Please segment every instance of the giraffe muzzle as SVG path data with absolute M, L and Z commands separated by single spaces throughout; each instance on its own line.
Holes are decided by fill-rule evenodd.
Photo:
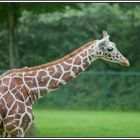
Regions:
M 121 64 L 123 66 L 129 67 L 130 65 L 129 61 L 125 58 L 121 61 L 120 65 Z

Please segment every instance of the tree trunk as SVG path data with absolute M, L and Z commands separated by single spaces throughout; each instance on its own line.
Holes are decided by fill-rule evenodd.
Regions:
M 16 40 L 15 36 L 16 32 L 17 19 L 16 14 L 18 13 L 15 13 L 19 10 L 16 8 L 18 8 L 16 4 L 14 4 L 10 3 L 8 9 L 8 23 L 9 39 L 9 43 L 8 41 L 9 47 L 9 55 L 10 69 L 15 68 L 19 65 L 17 60 L 18 58 L 18 49 L 16 45 Z M 27 134 L 27 136 L 34 136 L 36 131 L 36 128 L 34 123 L 33 123 Z
M 15 51 L 16 53 L 15 48 L 15 28 L 16 24 L 15 20 L 16 18 L 15 17 L 15 13 L 14 4 L 9 4 L 8 15 L 8 25 L 9 29 L 8 27 L 9 31 L 9 56 L 10 68 L 15 68 L 16 66 L 16 54 Z

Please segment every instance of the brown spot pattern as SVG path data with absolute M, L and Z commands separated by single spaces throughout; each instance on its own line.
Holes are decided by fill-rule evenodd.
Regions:
M 9 85 L 10 78 L 6 77 L 3 79 L 3 84 Z
M 53 76 L 54 78 L 58 78 L 63 74 L 61 73 L 57 71 L 56 71 L 54 75 Z
M 78 71 L 77 67 L 73 66 L 72 71 L 76 74 Z
M 70 80 L 74 77 L 72 77 L 70 72 L 67 72 L 69 73 L 65 73 L 62 78 L 65 82 L 71 81 Z
M 3 85 L 0 87 L 0 93 L 3 94 L 8 91 L 8 87 Z
M 39 86 L 41 87 L 45 87 L 47 84 L 50 78 L 48 75 L 47 77 L 43 77 L 39 80 L 38 81 Z
M 37 72 L 38 71 L 28 71 L 30 72 L 27 72 L 23 75 L 26 76 L 36 76 Z
M 69 59 L 65 61 L 68 62 L 66 63 L 72 64 L 72 59 Z
M 83 65 L 84 68 L 86 69 L 89 65 L 88 61 L 87 63 L 86 61 Z
M 26 77 L 24 78 L 25 82 L 30 89 L 38 86 L 37 85 L 35 78 L 30 78 Z
M 26 123 L 30 121 L 30 120 L 29 116 L 26 114 L 25 114 L 22 120 L 22 122 L 20 126 L 20 127 L 24 128 L 25 131 L 28 126 L 28 123 Z
M 81 53 L 80 56 L 84 57 L 88 55 L 87 54 L 85 51 Z
M 81 65 L 85 68 L 89 65 L 86 58 L 84 64 L 80 64 L 82 63 L 81 58 L 81 57 L 85 57 L 89 54 L 93 53 L 93 51 L 91 48 L 87 50 L 87 46 L 88 47 L 95 41 L 91 41 L 65 57 L 56 61 L 50 62 L 50 63 L 30 68 L 26 67 L 21 69 L 17 69 L 11 70 L 7 73 L 1 76 L 0 77 L 0 92 L 1 94 L 5 94 L 0 100 L 2 104 L 5 104 L 5 106 L 3 105 L 0 111 L 1 114 L 2 111 L 5 112 L 3 116 L 8 115 L 13 115 L 14 117 L 5 118 L 4 124 L 5 123 L 10 123 L 5 127 L 7 131 L 5 136 L 8 136 L 8 133 L 14 129 L 19 125 L 20 120 L 22 118 L 21 123 L 20 127 L 24 130 L 27 128 L 33 116 L 32 109 L 28 108 L 33 106 L 32 105 L 33 101 L 34 101 L 39 98 L 39 94 L 41 91 L 41 97 L 42 95 L 43 97 L 46 92 L 46 87 L 48 83 L 48 89 L 52 89 L 59 88 L 57 87 L 64 85 L 56 79 L 63 80 L 66 82 L 70 81 L 73 78 L 71 74 L 73 74 L 69 71 L 72 67 L 72 71 L 77 75 L 81 72 L 82 72 Z M 22 131 L 18 128 L 12 132 L 11 133 L 12 136 L 22 135 Z M 24 111 L 26 111 L 32 116 L 30 119 L 30 116 Z M 8 110 L 6 107 L 10 108 L 11 106 L 11 110 Z M 3 76 L 8 76 L 7 75 L 12 77 L 5 77 Z M 23 118 L 20 117 L 24 114 Z M 58 79 L 61 77 L 62 75 L 62 79 Z M 91 60 L 91 57 L 88 58 Z M 10 91 L 7 90 L 9 89 Z
M 20 113 L 24 113 L 25 111 L 25 105 L 23 103 L 19 102 L 18 101 L 18 105 L 17 103 L 19 110 L 15 110 L 18 111 Z
M 3 96 L 7 104 L 8 108 L 10 108 L 14 101 L 14 100 L 13 96 L 9 93 L 8 93 Z
M 64 63 L 60 64 L 62 65 L 64 70 L 67 71 L 71 68 L 71 65 L 68 65 Z
M 23 99 L 24 94 L 21 93 L 19 89 L 16 93 L 16 95 L 15 95 L 17 98 L 18 99 L 21 101 L 24 101 L 24 97 Z
M 38 80 L 42 79 L 41 78 L 46 76 L 47 75 L 46 71 L 39 71 L 37 77 Z
M 55 71 L 54 67 L 49 67 L 48 70 L 49 74 L 52 75 L 56 72 Z
M 81 59 L 78 55 L 75 59 L 74 64 L 75 65 L 81 65 Z
M 17 102 L 15 102 L 11 109 L 12 110 L 10 110 L 8 115 L 12 115 L 15 114 L 17 107 Z
M 53 89 L 57 88 L 57 82 L 59 81 L 55 80 L 52 79 L 49 84 L 48 87 L 49 89 Z

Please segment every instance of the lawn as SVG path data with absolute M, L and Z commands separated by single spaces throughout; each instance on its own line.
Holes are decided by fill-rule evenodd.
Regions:
M 36 130 L 35 137 L 140 137 L 140 113 L 138 112 L 119 112 L 99 111 L 92 111 L 62 110 L 45 110 L 34 109 Z

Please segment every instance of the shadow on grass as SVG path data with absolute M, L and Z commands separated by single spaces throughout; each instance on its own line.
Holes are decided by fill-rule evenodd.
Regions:
M 26 134 L 25 137 L 38 137 L 38 136 L 40 133 L 39 128 L 38 130 L 33 122 Z

